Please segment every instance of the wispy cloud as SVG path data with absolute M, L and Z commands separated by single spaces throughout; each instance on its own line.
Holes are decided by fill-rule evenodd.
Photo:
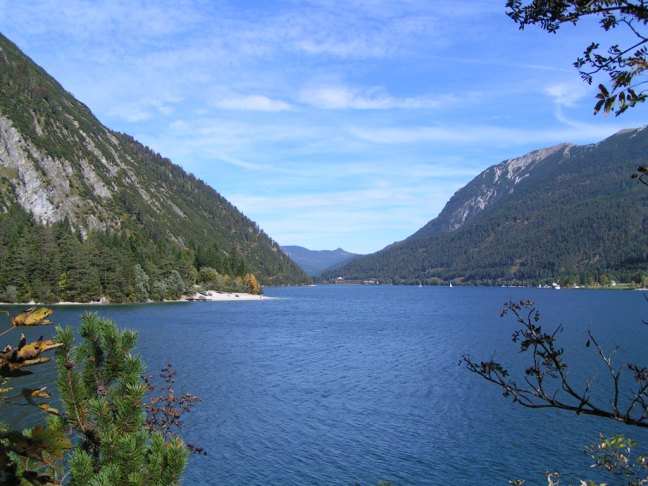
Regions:
M 246 214 L 255 214 L 262 225 L 281 244 L 297 244 L 316 249 L 331 249 L 341 245 L 347 250 L 361 253 L 379 250 L 387 244 L 407 237 L 431 218 L 431 212 L 450 196 L 449 188 L 439 191 L 421 187 L 414 189 L 411 185 L 405 193 L 401 187 L 390 186 L 350 191 L 334 191 L 317 194 L 274 195 L 266 197 L 241 194 L 228 194 L 228 198 Z M 290 218 L 277 217 L 280 212 L 290 212 Z
M 69 0 L 63 3 L 53 0 L 27 1 L 20 4 L 20 9 L 7 9 L 7 13 L 13 21 L 18 22 L 32 34 L 58 34 L 75 39 L 91 39 L 93 43 L 107 35 L 122 39 L 129 36 L 133 42 L 148 37 L 164 37 L 185 31 L 201 22 L 201 13 L 186 2 L 175 2 L 171 0 L 162 0 L 155 2 L 116 0 L 101 0 L 90 2 L 83 0 Z M 37 22 L 32 21 L 36 18 Z
M 545 94 L 552 98 L 555 104 L 559 106 L 570 107 L 576 106 L 580 101 L 589 96 L 591 96 L 592 90 L 588 85 L 581 82 L 577 79 L 572 79 L 570 80 L 553 83 L 547 86 L 543 90 L 544 94 Z
M 229 156 L 225 154 L 221 154 L 218 159 L 226 162 L 233 165 L 244 169 L 257 171 L 265 169 L 260 165 L 248 162 Z
M 405 128 L 399 127 L 368 127 L 354 126 L 349 129 L 350 133 L 364 141 L 379 145 L 437 144 L 442 145 L 452 145 L 463 144 L 465 148 L 470 145 L 503 146 L 518 146 L 523 145 L 539 147 L 548 144 L 566 142 L 585 143 L 604 138 L 616 131 L 623 129 L 624 125 L 620 123 L 601 125 L 581 122 L 576 123 L 563 116 L 557 116 L 563 125 L 544 129 L 532 128 L 528 129 L 490 125 L 422 126 L 409 127 Z
M 114 105 L 109 112 L 111 115 L 123 118 L 129 122 L 136 122 L 145 121 L 157 116 L 168 116 L 174 113 L 174 105 L 182 100 L 179 98 L 170 98 L 166 100 L 155 98 L 143 98 L 130 103 L 123 103 Z
M 338 110 L 345 109 L 373 110 L 394 109 L 413 109 L 434 108 L 448 104 L 454 100 L 453 96 L 436 97 L 428 96 L 399 98 L 388 95 L 383 88 L 354 89 L 343 86 L 324 86 L 326 87 L 306 88 L 300 91 L 299 100 L 303 103 L 317 108 Z
M 195 174 L 230 199 L 278 241 L 322 248 L 341 246 L 359 252 L 374 250 L 407 236 L 438 213 L 451 194 L 492 163 L 564 141 L 593 143 L 620 129 L 645 123 L 647 106 L 628 111 L 622 119 L 591 117 L 592 89 L 582 83 L 571 64 L 592 32 L 579 25 L 580 39 L 567 30 L 550 37 L 538 29 L 520 32 L 498 2 L 441 0 L 308 0 L 276 2 L 253 2 L 194 0 L 66 0 L 0 0 L 0 29 L 84 103 L 110 128 L 129 133 Z
M 220 99 L 213 102 L 214 107 L 230 110 L 258 111 L 275 112 L 294 109 L 289 103 L 279 100 L 272 99 L 261 95 L 245 95 Z

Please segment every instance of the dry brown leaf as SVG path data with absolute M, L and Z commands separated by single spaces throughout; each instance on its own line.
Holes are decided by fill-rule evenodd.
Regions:
M 37 308 L 34 306 L 23 311 L 10 319 L 13 326 L 31 326 L 51 324 L 51 321 L 45 319 L 53 314 L 54 310 L 45 307 Z
M 51 395 L 47 391 L 47 387 L 43 387 L 38 389 L 23 388 L 21 392 L 23 396 L 30 405 L 39 406 L 34 400 L 34 398 L 43 398 L 41 399 L 51 398 Z
M 34 397 L 39 398 L 51 398 L 51 396 L 47 390 L 47 387 L 43 387 L 35 390 L 31 390 L 30 396 Z
M 37 358 L 42 353 L 46 351 L 60 347 L 62 344 L 52 340 L 46 340 L 42 341 L 35 341 L 25 345 L 10 357 L 10 362 L 21 362 L 25 360 Z
M 59 411 L 45 403 L 38 405 L 38 409 L 39 408 L 45 412 L 54 415 L 60 415 Z
M 36 365 L 50 361 L 50 357 L 40 357 L 38 358 L 26 360 L 22 362 L 12 362 L 0 359 L 0 366 L 6 366 L 12 370 L 16 370 L 25 367 Z

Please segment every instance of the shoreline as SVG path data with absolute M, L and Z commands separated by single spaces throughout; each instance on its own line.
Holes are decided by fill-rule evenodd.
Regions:
M 268 300 L 276 300 L 278 297 L 269 297 L 262 294 L 255 294 L 236 292 L 221 292 L 211 290 L 203 292 L 197 292 L 188 297 L 184 297 L 177 301 L 164 301 L 167 302 L 186 302 L 205 301 L 209 302 L 224 301 L 233 301 Z
M 4 303 L 0 302 L 0 306 L 31 306 L 35 305 L 44 306 L 94 306 L 117 305 L 130 305 L 153 304 L 176 303 L 201 302 L 223 302 L 246 301 L 273 300 L 279 299 L 276 297 L 269 297 L 262 294 L 259 295 L 239 292 L 220 292 L 211 290 L 203 292 L 196 292 L 193 294 L 184 296 L 177 300 L 173 300 L 155 301 L 151 300 L 144 302 L 120 303 L 112 303 L 107 300 L 87 302 L 73 302 L 63 301 L 47 304 L 35 302 L 13 303 Z

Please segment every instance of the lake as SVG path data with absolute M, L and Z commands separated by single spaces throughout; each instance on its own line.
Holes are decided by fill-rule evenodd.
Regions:
M 184 439 L 206 448 L 208 456 L 191 456 L 184 484 L 257 485 L 374 485 L 385 479 L 396 485 L 440 485 L 507 484 L 508 479 L 525 478 L 528 484 L 546 484 L 544 471 L 559 470 L 564 484 L 575 483 L 577 478 L 606 479 L 613 484 L 611 476 L 596 476 L 589 467 L 591 460 L 583 450 L 601 434 L 626 433 L 648 452 L 648 432 L 608 421 L 554 410 L 528 410 L 511 403 L 499 390 L 457 364 L 466 352 L 478 360 L 494 357 L 522 371 L 527 364 L 510 340 L 514 321 L 498 316 L 506 300 L 533 299 L 543 315 L 542 324 L 551 329 L 562 323 L 565 358 L 576 381 L 596 375 L 596 384 L 606 387 L 606 370 L 597 365 L 594 347 L 585 347 L 588 329 L 609 349 L 618 344 L 618 364 L 631 359 L 642 365 L 648 338 L 648 328 L 640 321 L 648 319 L 648 306 L 643 292 L 623 291 L 467 287 L 331 286 L 264 289 L 274 300 L 83 307 L 56 307 L 55 323 L 78 325 L 80 313 L 89 309 L 141 333 L 138 348 L 152 374 L 170 362 L 178 372 L 176 392 L 189 391 L 202 399 L 185 419 Z M 22 409 L 13 409 L 1 420 L 34 419 Z M 41 328 L 28 331 L 37 335 L 54 331 Z M 16 341 L 18 334 L 5 336 Z

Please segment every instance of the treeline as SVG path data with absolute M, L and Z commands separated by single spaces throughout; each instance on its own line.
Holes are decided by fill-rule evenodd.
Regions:
M 532 285 L 558 283 L 565 286 L 579 285 L 584 286 L 609 285 L 611 281 L 633 283 L 638 286 L 648 286 L 648 235 L 639 228 L 633 231 L 630 225 L 614 230 L 602 211 L 596 220 L 574 222 L 569 215 L 562 216 L 562 222 L 550 230 L 544 225 L 531 228 L 535 224 L 529 220 L 507 221 L 489 220 L 467 225 L 455 232 L 441 234 L 425 240 L 409 241 L 394 245 L 388 249 L 350 263 L 341 268 L 325 272 L 322 276 L 322 281 L 334 281 L 339 277 L 354 281 L 376 280 L 382 283 L 441 285 L 451 282 L 475 285 Z M 592 234 L 585 235 L 584 227 Z
M 126 235 L 115 232 L 92 232 L 84 238 L 71 230 L 68 221 L 63 221 L 47 226 L 37 224 L 31 216 L 14 205 L 9 211 L 0 215 L 0 302 L 25 302 L 34 301 L 48 303 L 63 301 L 88 302 L 104 299 L 112 303 L 174 300 L 193 289 L 226 291 L 260 293 L 261 289 L 256 277 L 248 271 L 245 260 L 235 251 L 227 252 L 208 242 L 195 250 L 186 248 L 161 240 L 154 242 L 137 234 Z

